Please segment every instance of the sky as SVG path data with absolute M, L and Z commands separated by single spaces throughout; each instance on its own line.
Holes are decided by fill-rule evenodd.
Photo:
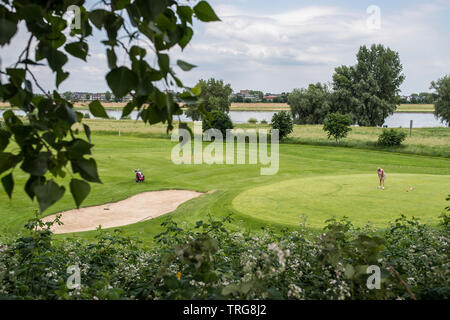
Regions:
M 450 0 L 343 1 L 309 0 L 281 0 L 273 1 L 251 0 L 210 0 L 209 2 L 222 21 L 207 23 L 194 20 L 194 36 L 191 42 L 183 51 L 178 48 L 170 50 L 172 66 L 185 85 L 194 86 L 199 79 L 216 78 L 230 84 L 235 92 L 243 89 L 260 90 L 266 93 L 290 92 L 293 88 L 301 88 L 317 82 L 327 83 L 331 81 L 334 68 L 341 65 L 352 65 L 356 63 L 356 53 L 361 45 L 382 44 L 399 53 L 405 79 L 401 87 L 401 95 L 429 91 L 430 82 L 450 73 Z M 75 91 L 104 92 L 108 89 L 104 76 L 108 71 L 105 48 L 99 41 L 106 39 L 104 33 L 94 29 L 94 35 L 89 39 L 90 55 L 87 63 L 72 57 L 66 67 L 71 76 L 61 84 L 59 91 Z M 22 26 L 9 47 L 0 49 L 1 62 L 3 66 L 11 65 L 25 46 L 27 38 L 26 28 Z M 54 75 L 44 67 L 35 67 L 34 72 L 46 90 L 54 89 Z M 176 59 L 181 59 L 198 66 L 186 73 L 176 66 Z M 127 64 L 125 55 L 120 55 L 117 64 Z M 87 8 L 92 8 L 97 1 L 88 1 Z M 149 55 L 149 62 L 154 65 L 155 59 Z

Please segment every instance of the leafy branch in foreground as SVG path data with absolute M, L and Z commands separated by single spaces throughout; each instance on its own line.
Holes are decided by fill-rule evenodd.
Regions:
M 63 68 L 71 56 L 86 61 L 89 54 L 88 38 L 93 35 L 93 27 L 106 33 L 107 39 L 101 42 L 105 46 L 109 72 L 105 75 L 108 86 L 117 98 L 130 94 L 134 97 L 123 109 L 122 117 L 128 116 L 133 110 L 137 110 L 141 119 L 148 124 L 167 123 L 167 131 L 173 130 L 173 116 L 183 114 L 179 103 L 197 104 L 198 88 L 185 87 L 175 74 L 167 51 L 177 45 L 183 50 L 193 37 L 193 18 L 206 22 L 220 20 L 206 1 L 200 1 L 195 6 L 183 5 L 173 0 L 120 0 L 102 1 L 102 7 L 89 10 L 84 0 L 54 1 L 3 0 L 0 4 L 0 46 L 14 45 L 13 37 L 21 27 L 25 26 L 29 35 L 26 46 L 19 55 L 16 63 L 0 70 L 2 78 L 0 85 L 0 100 L 9 102 L 11 108 L 3 113 L 3 123 L 0 127 L 0 172 L 2 184 L 8 196 L 12 196 L 14 185 L 14 171 L 17 166 L 29 175 L 24 189 L 31 199 L 37 198 L 42 213 L 65 194 L 65 188 L 54 181 L 65 177 L 68 172 L 71 176 L 70 190 L 78 208 L 90 192 L 89 182 L 101 183 L 96 162 L 91 156 L 92 143 L 89 126 L 83 124 L 86 140 L 73 125 L 82 122 L 83 114 L 74 110 L 71 103 L 59 95 L 56 90 L 51 94 L 43 89 L 33 72 L 38 68 L 50 68 L 54 74 L 56 88 L 70 76 Z M 95 117 L 108 117 L 100 101 L 93 101 L 88 107 Z M 74 10 L 74 5 L 76 9 L 69 34 L 66 30 L 69 24 L 63 17 L 67 11 Z M 195 66 L 179 59 L 176 64 L 184 71 L 189 71 Z M 129 61 L 123 65 L 118 65 L 118 54 L 125 54 Z M 14 112 L 15 107 L 25 112 L 25 119 L 19 118 Z M 171 87 L 181 88 L 182 93 L 172 93 Z M 20 148 L 6 148 L 13 143 Z M 36 88 L 41 91 L 41 96 L 34 93 Z

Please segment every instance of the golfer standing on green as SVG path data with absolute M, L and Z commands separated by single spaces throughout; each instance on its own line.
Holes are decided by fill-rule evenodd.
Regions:
M 386 176 L 385 172 L 382 168 L 378 168 L 377 171 L 379 180 L 379 184 L 378 189 L 384 189 L 384 184 Z

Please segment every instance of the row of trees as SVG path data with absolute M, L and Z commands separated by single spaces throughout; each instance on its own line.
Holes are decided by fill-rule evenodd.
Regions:
M 437 94 L 436 93 L 422 92 L 420 93 L 412 93 L 408 100 L 405 96 L 400 98 L 400 103 L 405 104 L 434 104 L 437 98 Z

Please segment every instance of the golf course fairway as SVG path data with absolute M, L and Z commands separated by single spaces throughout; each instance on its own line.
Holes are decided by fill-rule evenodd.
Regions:
M 210 216 L 217 220 L 231 214 L 233 221 L 228 227 L 232 230 L 261 230 L 261 227 L 280 228 L 297 228 L 302 214 L 307 215 L 307 223 L 312 230 L 321 231 L 327 219 L 346 216 L 356 225 L 364 226 L 370 220 L 378 227 L 385 228 L 402 214 L 418 217 L 422 223 L 430 222 L 437 227 L 443 209 L 448 205 L 446 199 L 450 189 L 450 158 L 436 157 L 340 147 L 285 144 L 280 144 L 279 173 L 272 175 L 260 175 L 260 165 L 238 164 L 229 165 L 223 164 L 176 165 L 171 160 L 171 152 L 176 143 L 166 139 L 149 137 L 138 134 L 114 134 L 93 131 L 92 138 L 95 148 L 93 153 L 97 162 L 102 183 L 91 183 L 91 192 L 83 203 L 84 208 L 117 202 L 145 192 L 164 190 L 186 190 L 202 192 L 203 196 L 182 203 L 176 210 L 152 219 L 119 227 L 124 235 L 140 237 L 150 246 L 155 241 L 153 237 L 165 229 L 160 225 L 169 218 L 184 228 L 195 227 L 197 221 L 208 221 Z M 11 201 L 4 192 L 0 192 L 0 232 L 7 235 L 20 233 L 29 219 L 34 217 L 39 204 L 31 200 L 23 190 L 27 176 L 19 171 L 15 176 L 15 189 Z M 43 214 L 46 216 L 75 209 L 75 204 L 70 193 L 67 179 L 57 179 L 67 187 L 64 196 Z M 55 240 L 70 237 L 95 238 L 96 230 L 55 235 Z M 378 179 L 376 169 L 381 166 L 387 173 L 386 190 L 377 190 Z M 146 176 L 146 183 L 135 184 L 133 169 L 140 168 Z M 406 193 L 409 186 L 415 189 Z M 10 144 L 9 149 L 18 148 Z
M 436 224 L 439 214 L 445 206 L 445 198 L 450 188 L 450 177 L 446 175 L 404 174 L 390 174 L 386 181 L 386 189 L 377 189 L 377 180 L 370 174 L 355 174 L 353 175 L 323 176 L 288 180 L 246 190 L 237 196 L 233 201 L 233 207 L 242 214 L 271 223 L 276 223 L 288 225 L 298 225 L 300 215 L 305 215 L 307 219 L 307 224 L 312 227 L 322 227 L 324 221 L 331 218 L 339 219 L 346 215 L 354 225 L 363 226 L 369 222 L 378 227 L 386 227 L 389 222 L 400 213 L 410 217 L 415 216 L 425 223 Z

